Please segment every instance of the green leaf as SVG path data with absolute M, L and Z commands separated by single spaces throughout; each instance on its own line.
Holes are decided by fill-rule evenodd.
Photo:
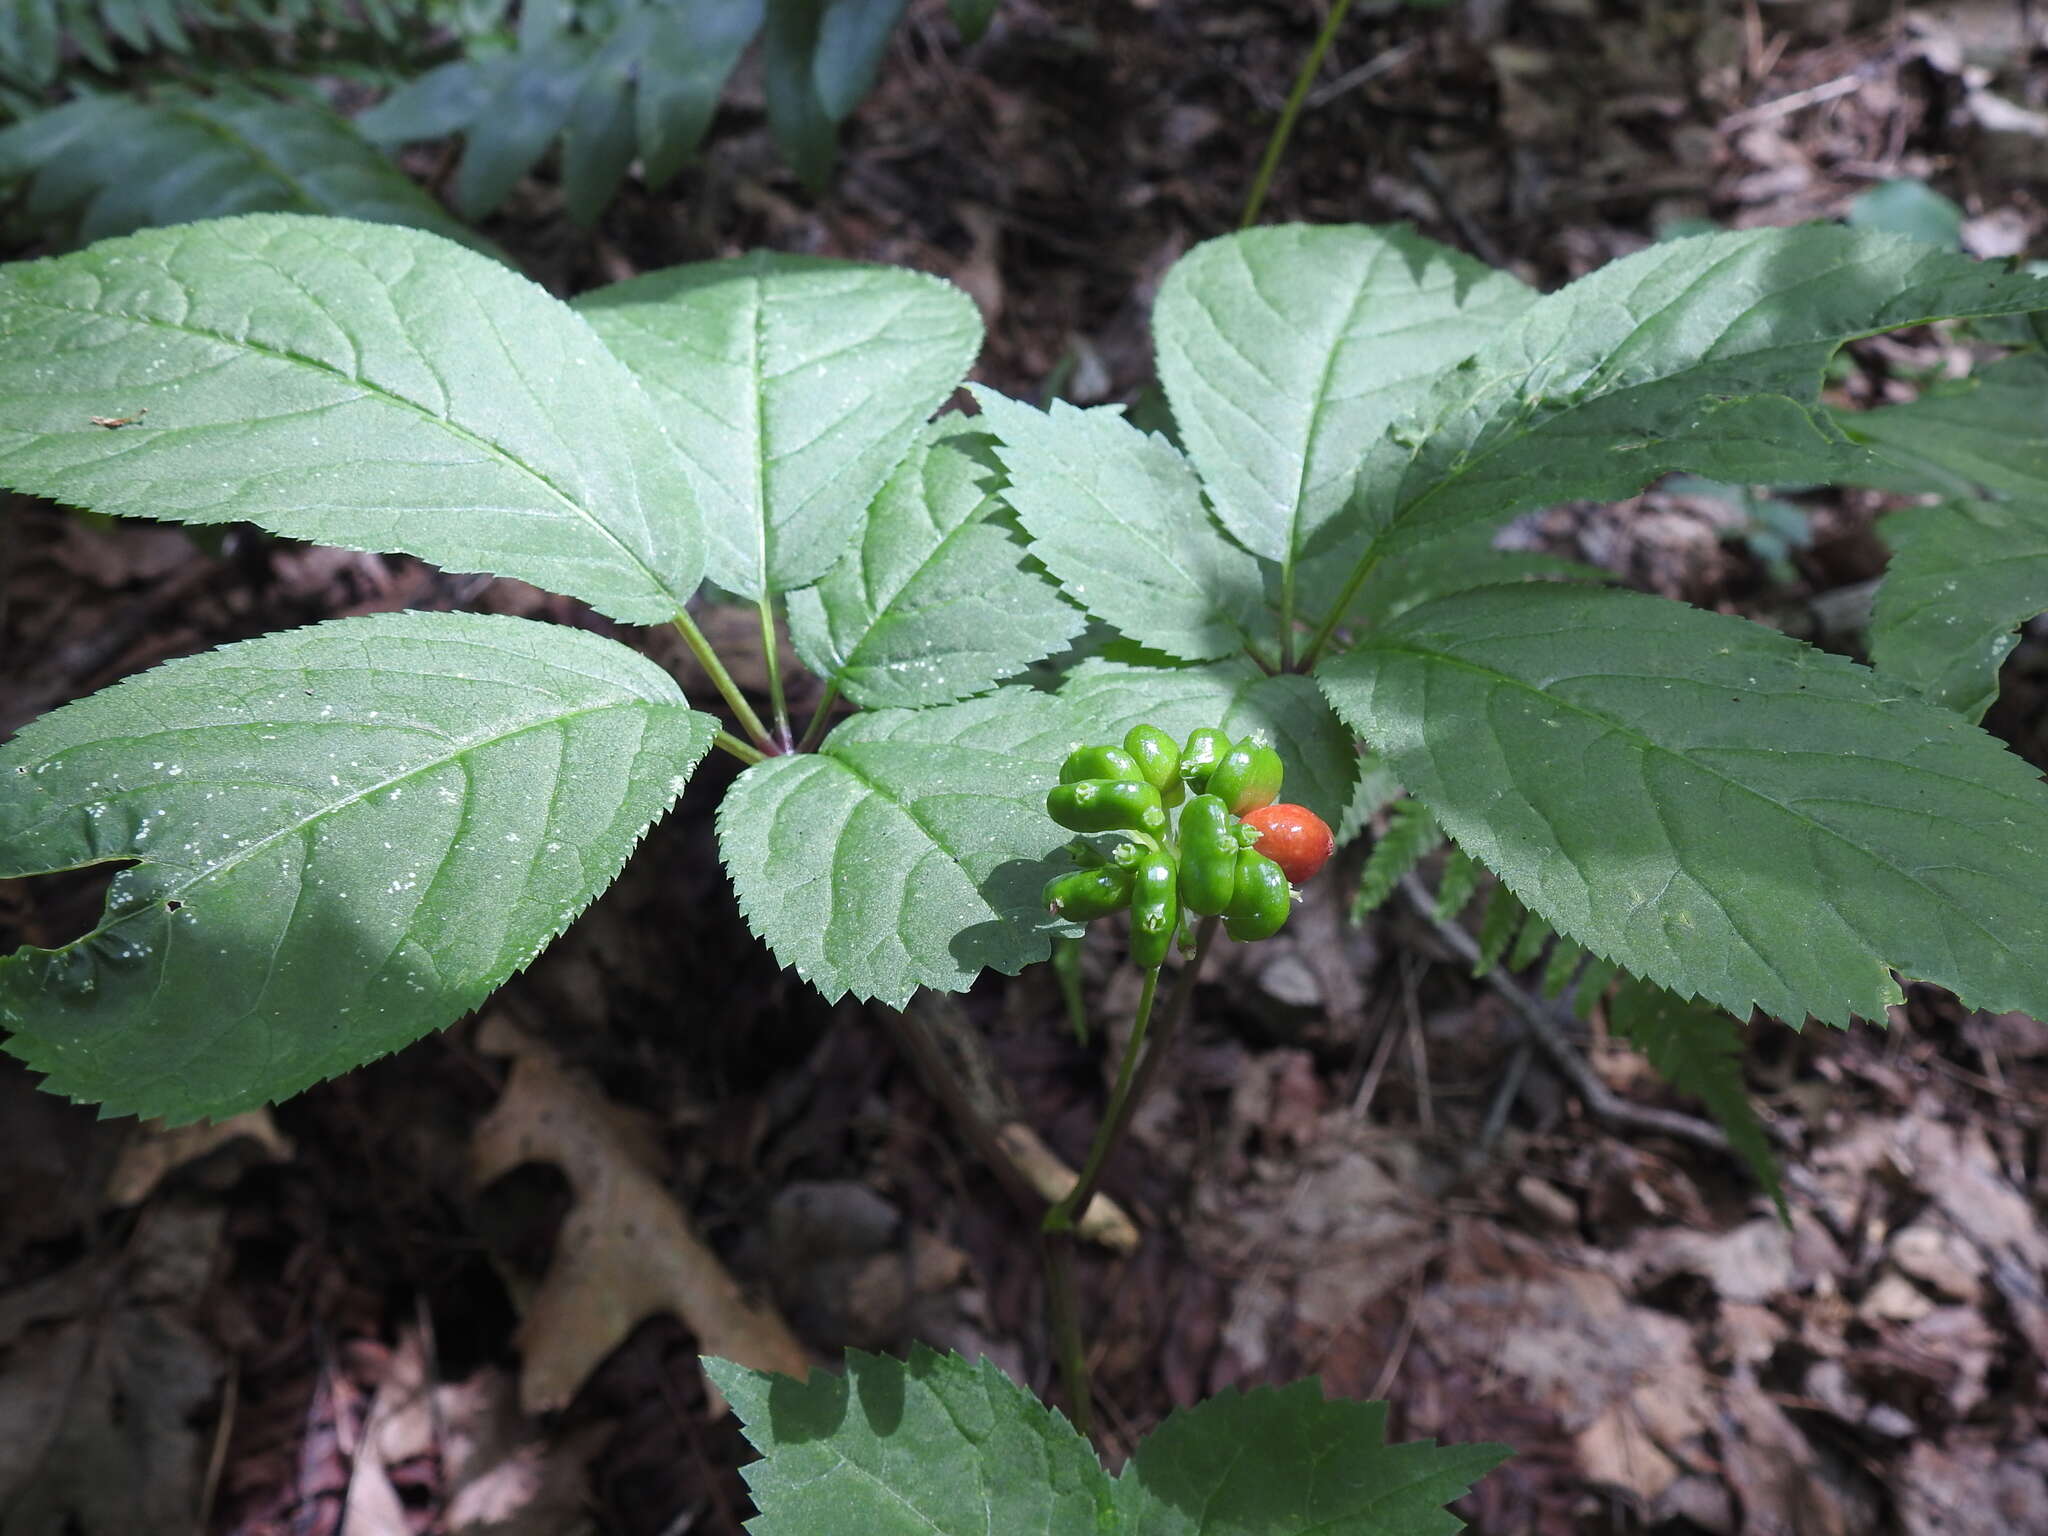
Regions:
M 482 116 L 502 78 L 513 66 L 509 55 L 483 60 L 459 60 L 432 69 L 410 81 L 355 119 L 358 130 L 377 144 L 397 145 L 446 137 L 465 130 Z
M 837 682 L 849 700 L 868 708 L 945 703 L 981 692 L 1068 644 L 1085 627 L 1081 612 L 1065 600 L 1029 559 L 993 487 L 1000 481 L 984 437 L 962 432 L 960 418 L 949 417 L 929 427 L 922 442 L 903 460 L 869 509 L 861 539 L 817 585 L 789 595 L 788 613 L 792 643 L 809 668 Z
M 476 238 L 340 116 L 313 104 L 272 99 L 230 84 L 211 96 L 166 89 L 149 103 L 118 96 L 84 97 L 0 131 L 0 178 L 34 178 L 29 201 L 38 223 L 57 224 L 81 243 L 151 227 L 261 210 L 327 214 L 416 227 L 468 242 Z
M 1362 628 L 1377 626 L 1426 601 L 1486 586 L 1550 580 L 1604 583 L 1614 582 L 1614 574 L 1593 566 L 1537 551 L 1495 549 L 1492 542 L 1497 530 L 1485 525 L 1471 525 L 1430 541 L 1385 555 L 1354 593 L 1344 615 L 1347 625 Z M 1338 599 L 1365 543 L 1354 538 L 1329 555 L 1316 557 L 1303 564 L 1298 580 L 1300 612 L 1325 614 Z
M 16 1032 L 7 1046 L 59 1092 L 121 1112 L 189 1120 L 239 1111 L 372 1060 L 458 1018 L 529 961 L 610 882 L 647 826 L 677 797 L 711 741 L 716 722 L 689 709 L 667 673 L 622 646 L 583 632 L 504 617 L 407 613 L 338 620 L 173 661 L 36 720 L 0 753 L 0 878 L 137 860 L 114 877 L 103 919 L 91 934 L 53 951 L 26 949 L 0 962 L 0 1020 Z
M 1726 1012 L 1679 998 L 1638 978 L 1626 977 L 1616 992 L 1607 1013 L 1610 1029 L 1638 1045 L 1656 1072 L 1676 1089 L 1700 1099 L 1727 1135 L 1731 1146 L 1770 1195 L 1783 1220 L 1791 1221 L 1771 1143 L 1745 1087 L 1741 1065 L 1744 1053 L 1743 1026 Z
M 710 124 L 725 82 L 763 23 L 763 0 L 681 0 L 674 4 L 643 12 L 649 23 L 635 103 L 644 179 L 650 189 L 658 189 L 671 180 L 698 146 Z
M 561 175 L 566 208 L 572 220 L 586 227 L 593 226 L 624 180 L 638 147 L 633 104 L 633 87 L 644 65 L 644 42 L 635 12 L 596 47 L 565 122 L 561 158 Z
M 823 0 L 812 72 L 819 105 L 835 123 L 848 117 L 873 86 L 891 34 L 907 6 L 907 0 Z
M 1880 456 L 1875 472 L 1857 476 L 1853 482 L 1891 490 L 1977 496 L 1987 491 L 2048 502 L 2048 355 L 2027 351 L 1981 367 L 1966 379 L 1937 381 L 1912 402 L 1860 412 L 1837 411 L 1836 422 L 1855 440 L 1874 446 Z
M 717 816 L 721 853 L 748 924 L 783 963 L 833 1001 L 848 993 L 900 1007 L 919 986 L 963 991 L 984 968 L 1010 974 L 1047 957 L 1049 936 L 1070 929 L 1048 917 L 1039 893 L 1069 835 L 1046 815 L 1044 798 L 1067 751 L 1084 739 L 1068 706 L 1026 687 L 1012 686 L 984 698 L 929 709 L 866 711 L 837 726 L 818 753 L 774 757 L 743 772 L 728 791 Z
M 1488 341 L 1537 297 L 1524 283 L 1400 227 L 1288 225 L 1249 230 L 1208 241 L 1177 261 L 1162 284 L 1152 317 L 1160 371 L 1188 452 L 1224 526 L 1251 552 L 1284 565 L 1299 559 L 1346 509 L 1364 462 L 1393 422 L 1424 403 L 1441 372 Z
M 1193 468 L 1168 442 L 1128 425 L 1117 406 L 1083 410 L 1055 400 L 1048 415 L 980 387 L 971 388 L 986 426 L 994 432 L 1011 482 L 1004 493 L 1033 539 L 1033 550 L 1078 602 L 1137 642 L 1182 660 L 1207 660 L 1241 649 L 1261 626 L 1263 599 L 1258 562 L 1222 535 L 1207 513 Z
M 761 252 L 746 258 L 665 269 L 585 294 L 575 306 L 641 381 L 660 409 L 669 434 L 692 469 L 710 543 L 709 577 L 720 586 L 750 600 L 816 582 L 847 549 L 871 500 L 971 364 L 982 337 L 978 313 L 965 293 L 918 272 Z
M 1478 940 L 1479 953 L 1474 970 L 1475 977 L 1483 977 L 1499 964 L 1515 937 L 1522 929 L 1528 915 L 1522 905 L 1506 887 L 1496 882 L 1489 890 Z
M 1960 207 L 1916 178 L 1895 178 L 1879 183 L 1857 196 L 1848 208 L 1847 223 L 1856 228 L 1891 233 L 1952 250 L 1959 244 L 1964 215 Z
M 1128 665 L 1099 659 L 1086 660 L 1070 670 L 1058 697 L 1075 711 L 1080 734 L 1076 741 L 1119 742 L 1134 724 L 1152 723 L 1180 741 L 1199 726 L 1218 727 L 1234 739 L 1255 732 L 1268 736 L 1285 764 L 1284 799 L 1307 806 L 1334 827 L 1348 802 L 1359 764 L 1349 736 L 1311 681 L 1299 675 L 1269 676 L 1244 657 L 1207 665 L 1173 668 Z
M 1033 1532 L 1056 1536 L 1449 1536 L 1463 1526 L 1443 1508 L 1509 1454 L 1497 1445 L 1385 1444 L 1386 1404 L 1325 1400 L 1315 1380 L 1241 1394 L 1234 1390 L 1170 1415 L 1141 1445 L 1113 1484 L 1085 1440 L 985 1358 L 973 1363 L 919 1345 L 905 1362 L 849 1350 L 843 1377 L 816 1370 L 804 1383 L 708 1358 L 704 1369 L 730 1402 L 762 1459 L 742 1469 L 761 1514 L 747 1526 L 757 1536 L 859 1531 L 864 1536 L 983 1536 Z
M 766 14 L 762 34 L 761 73 L 769 125 L 777 144 L 805 186 L 815 193 L 824 190 L 836 152 L 836 124 L 820 97 L 814 65 L 824 11 L 832 0 L 766 0 Z
M 661 623 L 678 611 L 700 581 L 704 553 L 688 480 L 645 395 L 579 318 L 533 285 L 475 253 L 413 230 L 286 215 L 260 215 L 140 234 L 64 257 L 0 269 L 0 480 L 12 488 L 110 514 L 212 524 L 246 519 L 287 536 L 369 551 L 403 551 L 457 570 L 487 570 L 567 593 L 626 623 Z M 147 409 L 147 421 L 113 431 L 92 422 Z
M 1732 232 L 1660 244 L 1608 265 L 1528 307 L 1499 337 L 1449 374 L 1431 404 L 1391 431 L 1413 453 L 1401 470 L 1375 471 L 1360 492 L 1368 529 L 1391 547 L 1414 542 L 1465 522 L 1502 522 L 1518 512 L 1570 498 L 1612 499 L 1631 494 L 1661 474 L 1682 469 L 1736 483 L 1804 483 L 1857 477 L 1872 462 L 1869 452 L 1846 441 L 1817 396 L 1824 366 L 1845 341 L 1939 318 L 1991 315 L 2048 308 L 2048 283 L 1900 238 L 1830 226 Z
M 1333 824 L 1336 844 L 1340 848 L 1347 846 L 1366 830 L 1373 817 L 1400 799 L 1403 793 L 1397 780 L 1380 755 L 1369 750 L 1361 750 L 1353 790 L 1339 821 Z
M 1870 634 L 1872 662 L 1880 671 L 1907 682 L 1929 700 L 1976 722 L 1997 698 L 2000 665 L 2017 643 L 2017 627 L 2048 609 L 2048 498 L 1999 502 L 1962 500 L 1894 512 L 1878 525 L 1894 554 L 1874 604 Z
M 1389 900 L 1403 877 L 1445 842 L 1443 832 L 1427 806 L 1411 796 L 1396 800 L 1391 807 L 1386 832 L 1375 840 L 1360 878 L 1360 885 L 1349 912 L 1354 925 Z
M 991 1533 L 1092 1533 L 1110 1528 L 1111 1484 L 1086 1441 L 985 1357 L 971 1364 L 954 1354 L 939 1355 L 920 1344 L 905 1362 L 849 1350 L 845 1375 L 816 1371 L 803 1383 L 707 1358 L 704 1369 L 730 1402 L 762 1459 L 742 1469 L 760 1514 L 747 1525 L 753 1536 L 812 1536 L 826 1532 L 858 1532 L 865 1536 L 987 1536 Z
M 998 7 L 999 0 L 948 0 L 950 15 L 964 42 L 971 44 L 980 40 L 990 24 Z
M 1562 934 L 1680 994 L 1698 994 L 1744 1018 L 1756 1007 L 1795 1023 L 1808 1013 L 1833 1023 L 1878 1016 L 1901 996 L 1886 967 L 1943 985 L 1986 1010 L 2048 1011 L 2048 910 L 2041 876 L 2048 847 L 2048 792 L 2030 767 L 1955 715 L 1905 696 L 1880 676 L 1751 623 L 1636 594 L 1543 586 L 1483 589 L 1415 609 L 1318 671 L 1336 712 L 1376 748 L 1451 834 Z
M 1169 1416 L 1138 1448 L 1116 1483 L 1116 1504 L 1128 1536 L 1449 1536 L 1464 1525 L 1444 1508 L 1510 1454 L 1508 1447 L 1487 1444 L 1439 1447 L 1427 1440 L 1389 1446 L 1385 1439 L 1386 1404 L 1324 1400 L 1316 1380 L 1239 1394 L 1234 1388 Z
M 456 207 L 470 220 L 482 219 L 509 195 L 519 178 L 532 169 L 565 127 L 589 71 L 593 47 L 586 37 L 565 35 L 538 41 L 485 72 L 492 87 L 470 130 L 451 190 Z
M 1435 910 L 1437 920 L 1447 922 L 1455 918 L 1472 899 L 1478 890 L 1484 869 L 1473 857 L 1460 847 L 1453 846 L 1444 863 L 1439 879 Z
M 1245 661 L 1201 668 L 1157 669 L 1091 661 L 1076 669 L 1058 697 L 1012 685 L 980 699 L 926 709 L 869 711 L 838 725 L 817 754 L 775 757 L 742 773 L 725 798 L 717 818 L 721 850 L 744 915 L 778 958 L 832 1000 L 849 993 L 900 1007 L 918 987 L 962 991 L 986 968 L 1009 974 L 1047 957 L 1050 936 L 1075 930 L 1049 917 L 1039 897 L 1044 881 L 1069 865 L 1060 851 L 1071 837 L 1047 816 L 1044 800 L 1068 751 L 1086 742 L 1121 738 L 1131 724 L 1146 719 L 1179 736 L 1202 724 L 1270 734 L 1289 768 L 1288 794 L 1330 818 L 1344 802 L 1356 761 L 1340 728 L 1306 678 L 1265 676 Z

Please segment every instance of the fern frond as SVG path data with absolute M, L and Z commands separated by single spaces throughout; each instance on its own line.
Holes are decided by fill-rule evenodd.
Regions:
M 1553 1001 L 1561 997 L 1572 984 L 1587 954 L 1583 946 L 1566 937 L 1559 936 L 1551 948 L 1540 984 L 1543 995 Z
M 1684 1000 L 1648 982 L 1630 977 L 1617 990 L 1607 1015 L 1613 1031 L 1639 1046 L 1657 1073 L 1673 1087 L 1697 1097 L 1723 1129 L 1732 1148 L 1770 1194 L 1782 1220 L 1790 1221 L 1778 1167 L 1770 1142 L 1742 1080 L 1741 1061 L 1743 1044 L 1741 1024 L 1726 1012 L 1696 1000 Z
M 1789 1220 L 1778 1169 L 1767 1135 L 1742 1082 L 1740 1023 L 1710 1004 L 1682 999 L 1623 970 L 1615 961 L 1592 954 L 1528 909 L 1498 881 L 1487 892 L 1476 951 L 1475 976 L 1485 976 L 1497 966 L 1521 972 L 1548 951 L 1539 988 L 1552 1001 L 1574 987 L 1572 1010 L 1584 1019 L 1620 977 L 1609 1000 L 1607 1018 L 1615 1034 L 1636 1042 L 1657 1074 L 1675 1088 L 1699 1098 L 1729 1138 L 1728 1143 L 1769 1193 L 1783 1218 Z M 1435 903 L 1440 921 L 1454 919 L 1469 902 L 1481 865 L 1458 850 L 1447 864 Z M 1375 862 L 1403 829 L 1398 848 L 1388 854 L 1389 868 L 1414 843 L 1406 808 L 1416 802 L 1397 802 L 1394 821 L 1372 855 Z M 1389 891 L 1429 849 L 1425 847 L 1384 880 Z
M 0 180 L 26 181 L 25 215 L 45 231 L 54 229 L 78 244 L 147 227 L 253 211 L 297 211 L 404 224 L 474 243 L 476 238 L 338 115 L 309 101 L 275 99 L 236 82 L 211 92 L 166 90 L 147 101 L 114 95 L 84 97 L 0 131 Z
M 1489 891 L 1481 923 L 1478 958 L 1473 973 L 1475 977 L 1484 976 L 1500 962 L 1509 945 L 1524 925 L 1528 915 L 1522 904 L 1504 884 L 1496 882 Z
M 10 0 L 11 17 L 0 23 L 0 77 L 21 89 L 40 90 L 56 85 L 65 74 L 67 53 L 74 53 L 87 68 L 112 78 L 119 71 L 121 53 L 191 55 L 205 34 L 250 31 L 281 33 L 317 26 L 342 33 L 369 30 L 393 42 L 408 22 L 416 28 L 426 21 L 420 0 Z
M 1425 857 L 1446 841 L 1431 812 L 1413 797 L 1397 800 L 1390 809 L 1387 830 L 1375 843 L 1360 877 L 1360 886 L 1349 911 L 1354 925 L 1386 902 L 1400 882 Z
M 500 203 L 558 140 L 562 143 L 563 188 L 571 216 L 590 223 L 615 193 L 636 154 L 651 188 L 672 179 L 707 130 L 724 84 L 760 25 L 760 5 L 680 5 L 638 0 L 592 5 L 580 9 L 527 7 L 513 52 L 465 57 L 424 74 L 363 115 L 358 124 L 370 139 L 389 146 L 459 135 L 467 141 L 452 190 L 457 207 L 478 219 Z

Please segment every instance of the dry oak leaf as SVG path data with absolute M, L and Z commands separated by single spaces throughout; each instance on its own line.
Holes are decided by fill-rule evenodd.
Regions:
M 475 1130 L 471 1167 L 480 1185 L 528 1161 L 556 1164 L 571 1187 L 573 1203 L 557 1237 L 553 1259 L 519 1326 L 521 1406 L 531 1414 L 565 1407 L 594 1368 L 645 1318 L 671 1312 L 693 1332 L 702 1351 L 760 1370 L 807 1379 L 812 1361 L 774 1308 L 751 1297 L 693 1232 L 683 1212 L 636 1150 L 614 1107 L 569 1077 L 548 1049 L 496 1015 L 479 1032 L 481 1049 L 514 1058 L 510 1077 L 499 1103 Z

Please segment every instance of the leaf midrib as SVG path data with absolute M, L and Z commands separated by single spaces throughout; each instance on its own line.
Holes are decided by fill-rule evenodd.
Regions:
M 187 879 L 163 885 L 157 898 L 101 924 L 74 941 L 41 953 L 61 955 L 160 908 L 164 900 L 190 890 L 198 883 L 230 871 L 272 845 L 329 816 L 336 815 L 393 786 L 399 786 L 425 772 L 462 761 L 467 756 L 537 730 L 557 728 L 584 717 L 625 708 L 645 713 L 649 700 L 613 700 L 578 708 L 531 722 L 462 745 L 325 804 L 297 820 L 282 825 L 217 862 L 195 870 Z M 146 867 L 162 870 L 171 867 L 142 855 L 127 853 L 89 861 L 76 869 L 133 858 Z M 445 858 L 445 849 L 437 864 L 436 878 Z M 474 798 L 474 794 L 464 797 L 464 810 Z
M 1760 789 L 1650 737 L 1631 724 L 1545 690 L 1512 675 L 1465 658 L 1388 638 L 1373 640 L 1370 649 L 1407 655 L 1429 664 L 1442 665 L 1493 680 L 1555 705 L 1562 712 L 1578 715 L 1638 744 L 1642 752 L 1662 754 L 1693 768 L 1809 827 L 1895 874 L 1932 901 L 1949 909 L 2001 950 L 2024 962 L 2025 957 L 2001 940 L 1972 915 L 1960 909 L 1913 874 L 1900 868 L 1888 857 L 1860 843 L 1842 831 L 1800 813 Z M 1850 923 L 1845 912 L 1833 907 L 1837 917 L 1867 945 L 1871 940 L 1860 924 Z M 1714 903 L 1733 924 L 1734 920 L 1716 894 Z M 1602 674 L 1575 674 L 1577 680 Z
M 345 372 L 324 361 L 260 342 L 154 316 L 139 316 L 118 308 L 85 308 L 58 302 L 32 292 L 21 292 L 20 301 L 49 311 L 86 318 L 118 318 L 138 327 L 167 330 L 302 367 L 351 383 L 373 398 L 433 424 L 539 484 L 637 569 L 657 593 L 681 604 L 683 600 L 641 556 L 545 472 L 475 430 L 368 379 Z M 255 252 L 241 253 L 291 282 L 295 279 Z
M 1536 432 L 1543 431 L 1581 411 L 1639 391 L 1661 387 L 1700 369 L 1724 367 L 1737 358 L 1714 353 L 1712 345 L 1688 356 L 1682 365 L 1662 374 L 1611 388 L 1599 387 L 1600 373 L 1697 285 L 1697 278 L 1686 291 L 1643 319 L 1591 372 L 1582 398 L 1573 400 L 1538 426 L 1515 429 L 1492 446 L 1478 452 L 1462 451 L 1453 467 L 1419 496 L 1401 507 L 1380 534 L 1381 538 L 1407 523 L 1418 510 L 1478 469 Z M 2006 310 L 1973 308 L 1959 315 L 1904 319 L 1832 339 L 1831 356 L 1849 343 L 1940 318 L 1964 318 Z M 1522 371 L 1510 371 L 1476 388 L 1453 408 L 1459 414 L 1467 412 L 1486 392 L 1530 378 L 1553 357 L 1544 356 Z M 1761 297 L 1718 329 L 1716 344 L 1765 303 L 1797 287 L 1807 286 L 1819 279 L 1810 275 Z M 1792 351 L 1829 343 L 1827 336 L 1812 336 L 1758 347 L 1739 356 L 1744 361 L 1775 351 Z M 1760 241 L 1751 241 L 1707 270 L 1719 270 L 1727 261 L 1752 253 Z M 1843 269 L 1870 264 L 1875 255 L 1860 260 L 1836 262 L 1829 275 L 1838 278 Z M 1784 392 L 1763 388 L 1740 398 L 1756 398 Z M 1524 319 L 1518 329 L 1526 330 L 1530 322 Z M 1490 415 L 1480 432 L 1496 418 Z M 1567 287 L 1550 298 L 1570 292 Z M 1447 417 L 1435 424 L 1439 430 Z

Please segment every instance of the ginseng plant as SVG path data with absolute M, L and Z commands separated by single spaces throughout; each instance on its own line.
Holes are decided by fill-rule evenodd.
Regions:
M 1166 823 L 1166 749 L 1201 768 L 1208 733 L 1278 755 L 1292 800 L 1323 823 L 1359 822 L 1397 787 L 1528 913 L 1608 967 L 1739 1018 L 1880 1019 L 1913 977 L 1988 1009 L 2048 1013 L 2048 789 L 1974 719 L 2012 628 L 2048 598 L 2001 573 L 1988 619 L 1940 568 L 1987 526 L 2042 531 L 2041 477 L 1968 468 L 1935 409 L 1918 427 L 1830 410 L 1820 380 L 1844 342 L 1905 325 L 2048 309 L 2048 283 L 1893 237 L 1826 226 L 1705 236 L 1646 249 L 1547 296 L 1401 228 L 1260 228 L 1196 247 L 1162 285 L 1152 323 L 1177 440 L 1140 431 L 1117 408 L 1041 410 L 977 389 L 978 415 L 940 414 L 979 345 L 974 307 L 948 285 L 908 272 L 772 254 L 661 271 L 560 303 L 485 257 L 419 231 L 263 214 L 150 232 L 0 271 L 0 482 L 99 513 L 221 523 L 518 578 L 572 596 L 620 626 L 675 625 L 722 695 L 722 721 L 626 642 L 509 617 L 417 612 L 329 621 L 169 662 L 34 721 L 0 753 L 0 877 L 120 865 L 91 933 L 0 960 L 0 1023 L 48 1089 L 119 1112 L 191 1121 L 286 1096 L 458 1019 L 532 958 L 603 889 L 714 745 L 747 764 L 717 809 L 719 848 L 750 928 L 820 993 L 891 1005 L 1041 961 L 1094 910 L 1129 899 L 1148 1005 L 1182 930 L 1173 902 L 1250 940 L 1285 904 L 1254 846 L 1298 839 L 1188 798 Z M 1378 1410 L 1294 1388 L 1215 1399 L 1169 1421 L 1112 1480 L 1076 1434 L 990 1368 L 921 1353 L 797 1385 L 714 1367 L 768 1457 L 753 1473 L 770 1530 L 985 1528 L 1176 1531 L 1428 1530 L 1494 1451 L 1384 1446 Z M 1943 625 L 1878 601 L 1877 671 L 1747 621 L 1584 580 L 1577 567 L 1491 547 L 1507 519 L 1565 498 L 1617 498 L 1677 470 L 1737 483 L 1936 485 L 1953 539 L 1913 529 L 1888 580 L 1967 614 Z M 704 581 L 758 612 L 767 698 L 745 698 L 692 615 Z M 784 628 L 827 701 L 799 728 L 774 658 Z M 1975 447 L 1976 461 L 2023 457 L 2025 440 Z

